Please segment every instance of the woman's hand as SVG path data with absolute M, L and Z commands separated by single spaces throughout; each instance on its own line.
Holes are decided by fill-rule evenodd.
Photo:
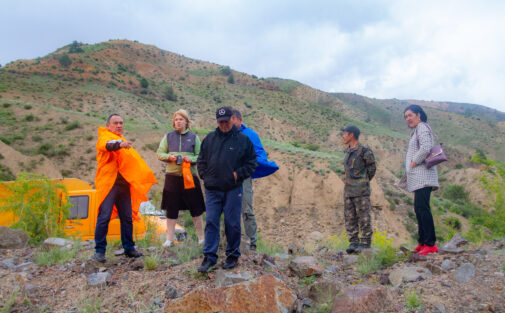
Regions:
M 183 162 L 191 162 L 191 159 L 187 156 L 183 156 L 182 158 Z
M 177 157 L 174 155 L 170 155 L 168 159 L 169 161 L 174 162 L 176 161 Z
M 417 165 L 413 160 L 410 165 L 411 168 L 413 168 L 417 166 Z

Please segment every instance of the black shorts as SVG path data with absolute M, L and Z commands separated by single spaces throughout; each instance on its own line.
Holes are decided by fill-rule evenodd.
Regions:
M 183 177 L 181 176 L 166 174 L 161 205 L 161 207 L 166 213 L 167 218 L 172 219 L 177 219 L 180 210 L 189 210 L 192 217 L 196 217 L 202 215 L 205 210 L 205 205 L 200 183 L 198 177 L 194 175 L 193 176 L 195 188 L 191 189 L 184 189 Z

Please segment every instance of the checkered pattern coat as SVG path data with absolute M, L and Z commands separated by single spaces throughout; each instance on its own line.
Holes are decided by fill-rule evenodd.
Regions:
M 424 161 L 434 144 L 433 134 L 425 123 L 420 122 L 411 134 L 411 137 L 408 146 L 406 156 L 406 167 L 407 189 L 410 192 L 426 187 L 431 186 L 436 190 L 439 186 L 437 169 L 435 165 L 429 169 L 425 165 Z M 413 160 L 417 165 L 416 167 L 410 169 L 410 165 Z

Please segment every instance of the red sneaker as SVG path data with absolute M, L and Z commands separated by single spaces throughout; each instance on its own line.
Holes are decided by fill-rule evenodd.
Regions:
M 435 253 L 438 252 L 438 247 L 435 245 L 431 246 L 425 245 L 423 249 L 419 252 L 419 255 L 426 255 L 431 253 Z
M 414 249 L 415 252 L 417 252 L 421 251 L 424 247 L 425 245 L 418 244 Z

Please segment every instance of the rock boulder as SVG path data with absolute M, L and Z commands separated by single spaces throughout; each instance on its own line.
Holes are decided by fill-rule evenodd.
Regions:
M 25 232 L 19 229 L 13 229 L 4 226 L 0 226 L 0 249 L 15 249 L 24 248 L 30 238 Z
M 276 278 L 270 275 L 266 275 L 255 280 L 224 287 L 215 288 L 213 289 L 199 288 L 186 295 L 185 297 L 172 300 L 167 303 L 163 312 L 168 313 L 176 312 L 181 313 L 197 312 L 200 313 L 223 312 L 236 312 L 245 313 L 268 312 L 274 313 L 279 312 L 290 312 L 297 298 L 296 294 L 291 290 L 282 282 Z

